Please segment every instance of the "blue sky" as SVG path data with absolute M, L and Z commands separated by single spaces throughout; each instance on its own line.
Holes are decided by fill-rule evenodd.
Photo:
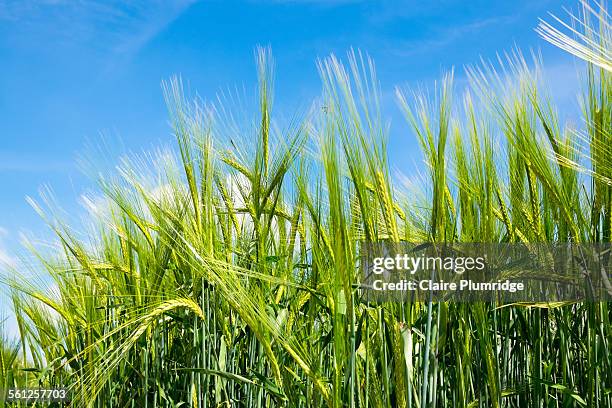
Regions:
M 127 151 L 137 152 L 172 143 L 159 82 L 177 74 L 204 98 L 212 98 L 220 89 L 255 85 L 254 49 L 257 44 L 271 45 L 276 61 L 277 114 L 289 116 L 308 106 L 320 89 L 315 60 L 333 53 L 343 56 L 350 47 L 359 48 L 374 57 L 384 95 L 391 95 L 394 85 L 429 86 L 453 65 L 461 82 L 464 66 L 515 47 L 541 49 L 555 98 L 571 113 L 577 90 L 575 66 L 571 58 L 540 40 L 533 29 L 548 12 L 563 15 L 563 5 L 576 9 L 578 2 L 557 0 L 473 1 L 385 1 L 375 2 L 342 0 L 196 1 L 0 0 L 0 261 L 12 258 L 22 231 L 45 237 L 44 224 L 24 200 L 26 196 L 37 197 L 40 186 L 49 185 L 67 212 L 80 212 L 79 197 L 95 185 L 79 169 L 76 159 L 91 147 L 100 144 L 102 134 L 110 141 L 107 150 L 111 161 Z M 384 108 L 393 128 L 390 144 L 393 162 L 410 166 L 419 158 L 413 138 L 389 98 Z

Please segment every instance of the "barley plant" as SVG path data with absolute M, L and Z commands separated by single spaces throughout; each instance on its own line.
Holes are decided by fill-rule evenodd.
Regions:
M 185 94 L 180 78 L 163 83 L 176 148 L 121 160 L 115 171 L 97 176 L 100 196 L 88 200 L 88 222 L 76 227 L 65 220 L 49 194 L 31 202 L 58 238 L 55 248 L 30 247 L 38 262 L 8 271 L 2 280 L 12 300 L 20 338 L 0 337 L 0 386 L 67 386 L 78 407 L 612 407 L 612 313 L 607 302 L 568 302 L 519 304 L 428 302 L 365 303 L 359 288 L 359 244 L 361 240 L 403 242 L 610 242 L 612 229 L 612 89 L 609 18 L 604 6 L 583 4 L 585 13 L 567 24 L 569 35 L 564 34 L 563 20 L 539 26 L 544 37 L 586 59 L 579 80 L 583 80 L 582 123 L 567 126 L 547 94 L 539 57 L 525 58 L 518 53 L 467 69 L 470 86 L 458 93 L 450 73 L 427 94 L 396 89 L 397 100 L 420 144 L 425 164 L 420 172 L 395 171 L 387 157 L 388 128 L 380 108 L 380 92 L 372 60 L 357 51 L 342 60 L 332 56 L 317 62 L 323 86 L 322 96 L 306 114 L 281 127 L 273 114 L 273 63 L 269 49 L 259 48 L 256 53 L 259 84 L 253 115 L 246 117 L 231 95 L 209 103 Z

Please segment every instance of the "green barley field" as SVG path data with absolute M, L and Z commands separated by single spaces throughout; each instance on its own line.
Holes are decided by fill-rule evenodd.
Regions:
M 434 302 L 366 303 L 359 288 L 359 242 L 549 242 L 610 243 L 612 230 L 612 76 L 610 20 L 604 5 L 583 2 L 580 16 L 539 25 L 540 36 L 579 58 L 582 122 L 568 126 L 547 95 L 549 85 L 541 74 L 539 56 L 525 57 L 519 52 L 468 68 L 469 87 L 459 92 L 450 72 L 424 94 L 398 88 L 395 97 L 422 149 L 423 169 L 400 178 L 387 158 L 387 127 L 373 61 L 363 53 L 351 50 L 345 58 L 329 57 L 317 62 L 324 91 L 312 109 L 281 130 L 273 125 L 274 62 L 269 48 L 255 51 L 260 93 L 247 127 L 239 121 L 231 103 L 209 103 L 189 96 L 179 78 L 166 81 L 163 87 L 176 148 L 121 160 L 114 171 L 97 177 L 101 201 L 92 204 L 88 221 L 79 226 L 68 225 L 50 194 L 30 202 L 55 234 L 59 250 L 29 248 L 38 262 L 13 268 L 3 273 L 2 284 L 11 299 L 20 337 L 14 339 L 5 331 L 0 340 L 0 387 L 68 387 L 74 407 L 539 407 L 612 407 L 612 310 L 608 302 L 570 302 L 510 304 Z

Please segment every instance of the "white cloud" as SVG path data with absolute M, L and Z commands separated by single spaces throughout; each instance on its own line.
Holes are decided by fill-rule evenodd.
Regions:
M 542 76 L 545 84 L 549 89 L 554 102 L 559 108 L 564 110 L 570 108 L 576 111 L 571 114 L 580 114 L 578 99 L 581 93 L 585 75 L 580 75 L 585 72 L 585 64 L 570 57 L 564 57 L 550 63 L 544 60 Z
M 103 196 L 94 194 L 84 193 L 79 198 L 80 204 L 92 215 L 100 217 L 105 216 L 109 213 L 110 208 L 108 199 Z
M 10 255 L 6 247 L 5 243 L 6 239 L 9 235 L 8 230 L 0 226 L 0 269 L 7 266 L 12 267 L 16 265 L 16 259 Z
M 8 292 L 5 290 L 4 283 L 0 283 L 0 336 L 4 335 L 7 338 L 12 340 L 18 338 L 19 334 L 16 321 L 11 308 L 11 301 L 7 294 Z M 16 261 L 13 257 L 9 255 L 8 251 L 5 246 L 5 240 L 9 235 L 9 231 L 5 228 L 0 226 L 0 274 L 4 275 L 4 271 L 6 267 L 12 267 L 16 265 Z

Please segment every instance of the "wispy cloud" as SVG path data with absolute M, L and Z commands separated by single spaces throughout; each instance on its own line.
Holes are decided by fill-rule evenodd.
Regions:
M 432 2 L 422 1 L 424 2 L 418 2 L 410 0 L 396 0 L 392 1 L 383 1 L 376 7 L 372 11 L 369 15 L 370 22 L 377 24 L 385 24 L 395 20 L 403 20 L 435 14 L 438 14 L 452 2 L 448 0 L 439 0 Z
M 251 0 L 258 3 L 267 3 L 290 4 L 312 4 L 332 7 L 341 5 L 362 3 L 366 0 Z
M 438 31 L 427 39 L 423 39 L 404 41 L 393 40 L 393 46 L 387 48 L 387 52 L 394 56 L 401 57 L 411 56 L 423 52 L 430 52 L 433 50 L 442 48 L 464 39 L 470 35 L 474 35 L 483 30 L 496 26 L 509 24 L 516 19 L 514 16 L 501 16 L 473 21 L 465 24 L 452 26 Z
M 167 27 L 188 9 L 193 4 L 198 0 L 176 0 L 172 1 L 162 1 L 154 2 L 155 6 L 151 8 L 151 2 L 143 2 L 144 7 L 137 8 L 135 15 L 139 16 L 132 19 L 131 24 L 126 24 L 126 29 L 119 38 L 115 51 L 121 54 L 131 54 L 136 52 L 146 45 L 148 42 Z
M 72 161 L 66 160 L 59 160 L 41 156 L 39 155 L 27 155 L 17 154 L 13 152 L 0 152 L 0 173 L 6 172 L 15 173 L 33 173 L 66 172 L 74 169 L 74 165 Z
M 69 0 L 26 0 L 14 2 L 0 1 L 0 21 L 4 20 L 7 24 L 14 24 L 18 32 L 41 36 L 45 42 L 53 41 L 62 45 L 75 45 L 84 44 L 121 56 L 128 56 L 138 51 L 193 4 L 197 0 L 158 0 L 148 1 L 144 0 L 112 1 L 94 0 L 73 1 Z

